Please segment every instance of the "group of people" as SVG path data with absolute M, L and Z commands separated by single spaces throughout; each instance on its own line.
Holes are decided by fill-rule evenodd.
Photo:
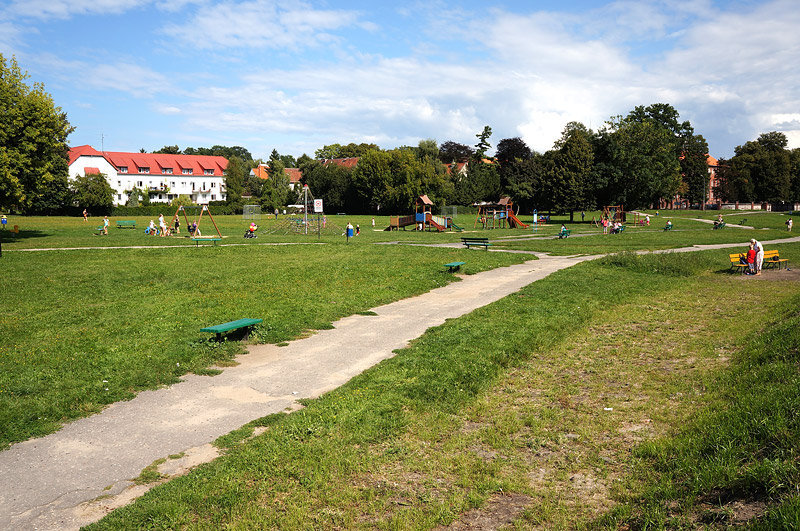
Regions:
M 755 275 L 760 275 L 761 273 L 763 263 L 764 251 L 762 244 L 755 239 L 751 239 L 750 242 L 748 251 L 742 259 L 742 263 L 749 265 L 746 274 Z
M 180 220 L 177 214 L 174 216 L 172 221 L 173 226 L 169 227 L 166 222 L 163 214 L 159 214 L 158 221 L 158 228 L 152 218 L 145 230 L 145 234 L 162 237 L 180 234 Z M 195 221 L 187 227 L 190 234 L 199 236 L 200 232 L 197 226 L 197 221 Z

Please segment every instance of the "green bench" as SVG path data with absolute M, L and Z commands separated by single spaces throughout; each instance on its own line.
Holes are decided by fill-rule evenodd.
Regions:
M 665 231 L 669 231 L 673 229 L 673 225 L 671 224 L 669 224 L 665 226 L 663 230 Z
M 566 229 L 559 232 L 558 239 L 568 238 L 571 233 L 571 229 Z
M 241 319 L 213 326 L 202 328 L 200 332 L 207 332 L 216 334 L 216 338 L 219 342 L 221 338 L 221 334 L 240 329 L 251 327 L 262 322 L 262 319 L 248 318 Z
M 195 242 L 198 247 L 200 242 L 213 242 L 215 246 L 217 241 L 221 241 L 221 238 L 216 236 L 212 236 L 206 237 L 201 236 L 197 237 L 192 237 L 191 240 Z
M 451 272 L 459 271 L 461 266 L 465 264 L 465 262 L 460 261 L 458 262 L 453 262 L 446 264 L 444 264 L 444 267 L 448 267 L 448 272 L 453 273 Z
M 120 229 L 123 228 L 130 228 L 135 229 L 136 227 L 136 220 L 117 220 L 116 223 L 116 227 Z
M 466 246 L 468 249 L 472 246 L 483 246 L 485 250 L 488 250 L 488 246 L 493 245 L 489 243 L 488 238 L 461 238 L 462 244 Z
M 724 228 L 726 225 L 726 223 L 724 222 L 715 222 L 713 228 L 715 230 Z
M 619 234 L 623 232 L 625 228 L 625 225 L 621 225 L 618 229 L 614 230 L 615 229 L 612 229 L 611 234 Z
M 97 235 L 101 235 L 105 233 L 104 229 L 104 225 L 100 225 L 95 228 L 95 234 Z

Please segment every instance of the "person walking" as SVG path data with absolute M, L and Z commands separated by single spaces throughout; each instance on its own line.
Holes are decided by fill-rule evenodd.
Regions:
M 166 223 L 162 212 L 161 214 L 160 212 L 158 220 L 159 222 L 160 236 L 163 237 L 166 235 Z
M 761 243 L 755 239 L 751 239 L 750 242 L 753 246 L 756 253 L 755 262 L 755 274 L 760 276 L 761 272 L 763 263 L 764 250 Z
M 104 216 L 103 223 L 103 231 L 105 235 L 108 235 L 109 221 L 108 216 Z
M 88 222 L 88 213 L 86 209 L 83 209 L 83 216 L 84 222 Z
M 786 223 L 787 227 L 787 229 L 790 233 L 792 231 L 793 221 L 791 218 L 789 218 Z

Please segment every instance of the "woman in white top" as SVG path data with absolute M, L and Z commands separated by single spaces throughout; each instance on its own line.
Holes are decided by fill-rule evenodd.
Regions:
M 756 252 L 756 259 L 755 263 L 756 275 L 760 275 L 762 267 L 763 261 L 764 252 L 763 245 L 755 239 L 751 239 L 750 241 L 753 247 Z

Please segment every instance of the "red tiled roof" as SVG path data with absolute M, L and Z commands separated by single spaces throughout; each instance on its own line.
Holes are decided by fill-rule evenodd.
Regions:
M 150 168 L 150 175 L 157 175 L 162 174 L 162 168 L 171 168 L 192 169 L 194 173 L 200 174 L 200 168 L 214 171 L 214 176 L 222 176 L 228 164 L 228 160 L 221 156 L 187 155 L 140 153 L 114 152 L 99 152 L 87 145 L 70 149 L 69 156 L 71 164 L 81 156 L 101 156 L 117 168 L 124 166 L 129 167 L 129 174 L 134 174 L 138 172 L 138 167 L 145 167 Z
M 707 164 L 710 166 L 718 166 L 718 160 L 712 156 L 708 154 L 707 155 Z
M 82 146 L 78 146 L 70 149 L 69 154 L 69 164 L 71 165 L 79 157 L 83 155 L 88 156 L 103 156 L 102 153 L 97 151 L 89 145 L 84 145 Z
M 335 164 L 348 168 L 354 168 L 358 163 L 361 157 L 350 157 L 346 158 L 322 159 L 322 165 Z
M 290 183 L 295 183 L 299 182 L 302 178 L 302 173 L 300 169 L 296 168 L 285 168 L 284 171 L 289 178 Z M 269 179 L 269 169 L 266 164 L 261 164 L 252 170 L 254 175 L 259 178 L 264 179 Z

